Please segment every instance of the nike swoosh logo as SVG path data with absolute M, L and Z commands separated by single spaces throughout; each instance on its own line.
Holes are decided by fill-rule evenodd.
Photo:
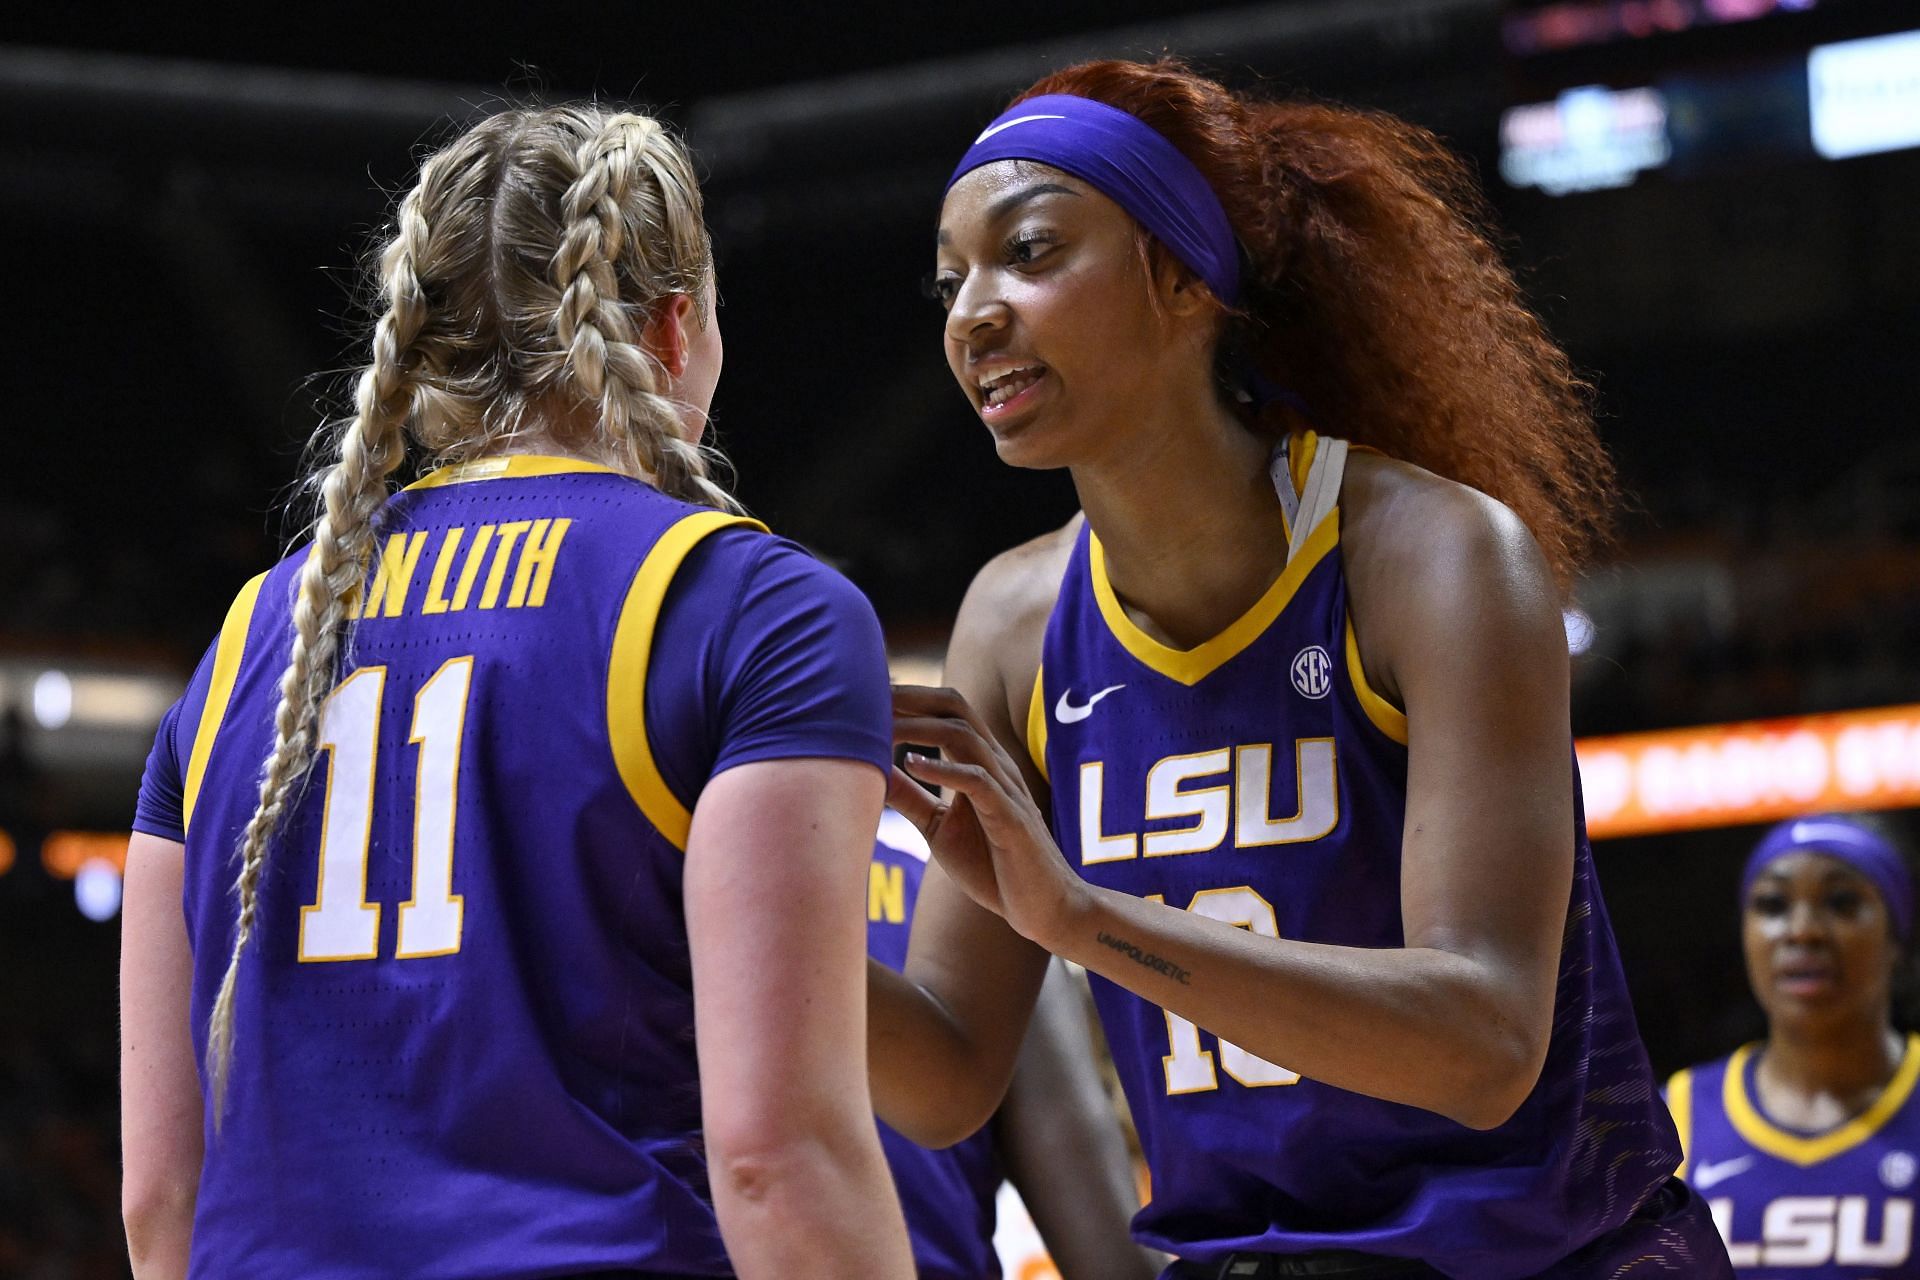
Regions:
M 1744 1172 L 1754 1163 L 1755 1157 L 1748 1155 L 1713 1163 L 1703 1164 L 1694 1172 L 1690 1180 L 1698 1190 L 1703 1192 L 1724 1181 Z
M 1084 705 L 1074 706 L 1070 701 L 1071 689 L 1064 690 L 1054 709 L 1056 720 L 1063 724 L 1077 723 L 1089 717 L 1095 705 L 1110 694 L 1124 688 L 1124 684 L 1107 687 L 1092 695 Z
M 1062 114 L 1033 114 L 1023 116 L 991 126 L 982 132 L 976 139 L 974 145 L 978 145 L 998 133 L 1017 125 L 1033 121 L 1066 119 Z

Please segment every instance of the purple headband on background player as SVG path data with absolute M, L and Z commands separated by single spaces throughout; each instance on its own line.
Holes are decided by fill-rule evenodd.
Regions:
M 1771 828 L 1749 856 L 1742 877 L 1740 894 L 1743 904 L 1757 878 L 1771 861 L 1790 852 L 1818 852 L 1842 861 L 1873 883 L 1884 901 L 1895 935 L 1903 941 L 1909 939 L 1914 909 L 1914 888 L 1912 876 L 1900 852 L 1882 836 L 1840 816 L 1819 815 L 1789 820 Z
M 1237 243 L 1221 202 L 1199 170 L 1165 137 L 1127 111 L 1075 95 L 1046 95 L 1024 100 L 997 117 L 976 139 L 950 177 L 948 190 L 969 171 L 999 160 L 1024 159 L 1049 165 L 1088 182 L 1122 207 L 1203 281 L 1229 307 L 1238 305 L 1240 276 Z

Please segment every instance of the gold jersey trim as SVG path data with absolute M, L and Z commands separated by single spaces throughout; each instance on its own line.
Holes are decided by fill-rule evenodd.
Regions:
M 182 806 L 183 833 L 190 825 L 212 749 L 234 689 L 256 603 L 267 574 L 263 572 L 247 582 L 233 601 L 223 622 L 216 645 L 214 661 L 206 698 L 192 744 L 183 785 Z
M 1350 614 L 1345 622 L 1345 654 L 1350 683 L 1361 706 L 1368 718 L 1381 733 L 1403 746 L 1409 742 L 1406 714 L 1373 688 L 1367 680 Z
M 1043 690 L 1043 674 L 1044 668 L 1043 663 L 1036 671 L 1028 708 L 1025 736 L 1030 757 L 1041 777 L 1051 784 L 1046 755 L 1048 737 L 1047 718 L 1048 713 Z
M 665 596 L 678 569 L 695 546 L 706 537 L 722 529 L 737 526 L 767 531 L 759 521 L 718 511 L 689 514 L 670 527 L 650 551 L 636 573 L 620 611 L 611 649 L 607 686 L 607 720 L 610 745 L 619 774 L 641 812 L 660 833 L 684 852 L 691 823 L 691 813 L 666 784 L 651 750 L 645 719 L 646 679 L 654 632 Z
M 1339 511 L 1336 506 L 1325 518 L 1280 575 L 1245 613 L 1216 636 L 1191 649 L 1181 650 L 1162 644 L 1134 623 L 1118 600 L 1108 578 L 1102 543 L 1089 531 L 1091 584 L 1100 612 L 1113 636 L 1129 653 L 1146 666 L 1186 686 L 1193 686 L 1248 647 L 1274 623 L 1310 572 L 1339 544 Z
M 1692 1142 L 1692 1069 L 1679 1070 L 1669 1079 L 1666 1089 L 1666 1104 L 1677 1131 L 1681 1149 L 1681 1160 L 1673 1175 L 1685 1179 L 1689 1167 Z
M 1881 1130 L 1905 1105 L 1920 1078 L 1920 1034 L 1908 1034 L 1900 1063 L 1885 1089 L 1863 1113 L 1823 1134 L 1801 1135 L 1780 1128 L 1767 1119 L 1750 1098 L 1745 1083 L 1746 1066 L 1760 1045 L 1748 1043 L 1734 1053 L 1726 1066 L 1723 1087 L 1723 1104 L 1731 1125 L 1751 1146 L 1801 1167 L 1811 1166 L 1855 1148 Z

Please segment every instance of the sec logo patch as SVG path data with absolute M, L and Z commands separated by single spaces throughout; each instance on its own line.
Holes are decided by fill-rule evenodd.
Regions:
M 1290 665 L 1291 682 L 1298 693 L 1310 699 L 1323 699 L 1330 693 L 1332 686 L 1331 676 L 1332 662 L 1326 650 L 1317 644 L 1301 649 Z

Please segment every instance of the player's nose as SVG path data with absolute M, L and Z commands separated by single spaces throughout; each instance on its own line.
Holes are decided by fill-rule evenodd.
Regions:
M 975 271 L 960 283 L 946 318 L 946 333 L 951 342 L 967 345 L 976 356 L 985 347 L 991 345 L 995 335 L 1004 331 L 1010 318 L 1010 313 L 1005 301 L 992 286 L 990 273 Z
M 1791 942 L 1810 942 L 1824 939 L 1827 931 L 1826 916 L 1813 901 L 1802 900 L 1792 903 L 1786 915 L 1786 939 Z

